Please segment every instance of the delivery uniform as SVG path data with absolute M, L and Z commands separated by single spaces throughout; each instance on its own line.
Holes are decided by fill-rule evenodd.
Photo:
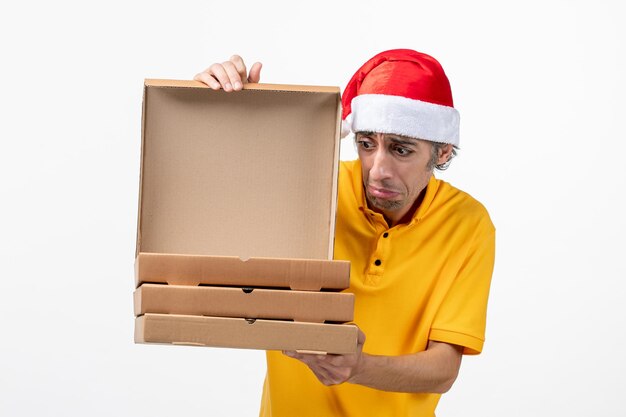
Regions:
M 382 215 L 368 209 L 363 190 L 360 161 L 341 162 L 340 171 L 334 259 L 351 261 L 351 283 L 348 291 L 355 294 L 355 322 L 367 336 L 363 351 L 370 354 L 395 356 L 424 351 L 431 340 L 464 346 L 463 354 L 479 354 L 483 348 L 487 302 L 494 261 L 495 229 L 485 208 L 475 199 L 445 182 L 431 177 L 422 202 L 410 222 L 389 228 Z M 433 416 L 440 394 L 391 393 L 349 383 L 325 387 L 304 364 L 279 352 L 267 352 L 267 370 L 260 415 L 264 417 L 329 417 L 333 416 L 366 417 Z

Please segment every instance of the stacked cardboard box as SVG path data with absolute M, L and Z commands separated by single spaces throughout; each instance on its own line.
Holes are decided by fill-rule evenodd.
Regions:
M 135 273 L 135 341 L 139 343 L 165 343 L 274 350 L 295 350 L 335 353 L 350 353 L 356 351 L 357 327 L 346 323 L 353 319 L 354 301 L 352 294 L 339 291 L 349 287 L 349 262 L 332 261 L 340 121 L 340 97 L 338 88 L 252 84 L 236 94 L 214 91 L 195 81 L 146 80 L 144 90 L 140 195 Z

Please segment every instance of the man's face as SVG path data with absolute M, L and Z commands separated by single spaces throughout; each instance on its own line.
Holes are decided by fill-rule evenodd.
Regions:
M 370 208 L 383 214 L 392 225 L 408 221 L 417 207 L 416 201 L 426 186 L 432 173 L 431 160 L 432 144 L 429 142 L 392 134 L 385 134 L 366 132 L 358 132 L 355 139 L 359 158 L 361 162 L 363 182 L 366 196 Z

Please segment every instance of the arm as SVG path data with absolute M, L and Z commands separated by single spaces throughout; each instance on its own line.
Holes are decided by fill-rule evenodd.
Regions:
M 287 356 L 300 360 L 306 364 L 323 384 L 332 385 L 348 382 L 358 384 L 385 391 L 421 393 L 443 393 L 448 391 L 457 377 L 461 362 L 462 347 L 442 342 L 430 341 L 425 351 L 409 355 L 395 356 L 384 356 L 372 355 L 362 352 L 362 347 L 366 336 L 360 331 L 358 348 L 357 353 L 352 355 L 326 355 L 304 354 L 293 352 L 284 352 Z
M 458 374 L 461 362 L 462 347 L 441 342 L 429 341 L 427 350 L 415 354 L 391 357 L 363 354 L 362 363 L 357 372 L 348 381 L 387 391 L 402 392 L 424 392 L 445 393 L 451 388 Z
M 214 63 L 206 69 L 195 76 L 194 80 L 202 82 L 206 84 L 214 90 L 222 89 L 228 92 L 241 90 L 246 82 L 258 83 L 260 80 L 260 73 L 262 64 L 258 62 L 254 63 L 251 68 L 249 74 L 242 58 L 237 55 L 233 55 L 229 60 L 221 63 Z

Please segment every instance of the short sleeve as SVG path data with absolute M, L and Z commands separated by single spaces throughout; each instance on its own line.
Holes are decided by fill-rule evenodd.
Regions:
M 453 282 L 437 312 L 430 330 L 429 339 L 431 340 L 459 345 L 464 347 L 463 354 L 478 354 L 482 351 L 485 337 L 487 305 L 495 257 L 495 231 L 490 223 L 490 230 L 476 238 L 470 246 Z

